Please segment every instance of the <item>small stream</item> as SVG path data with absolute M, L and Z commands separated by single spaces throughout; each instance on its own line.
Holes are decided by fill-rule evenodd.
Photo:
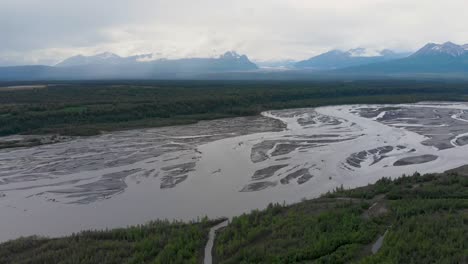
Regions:
M 227 220 L 211 228 L 209 234 L 209 239 L 207 243 L 205 248 L 205 252 L 204 264 L 212 264 L 212 253 L 216 231 L 219 230 L 219 229 L 227 226 L 229 221 Z
M 372 250 L 371 248 L 372 254 L 375 254 L 379 251 L 383 244 L 384 239 L 388 231 L 388 229 L 384 234 L 380 236 L 372 246 Z

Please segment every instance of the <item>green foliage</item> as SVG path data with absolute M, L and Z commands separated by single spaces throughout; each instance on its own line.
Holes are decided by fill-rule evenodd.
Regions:
M 410 177 L 405 176 L 395 179 L 383 178 L 374 184 L 365 187 L 349 190 L 339 187 L 335 192 L 327 194 L 320 198 L 285 207 L 277 205 L 269 206 L 265 211 L 257 211 L 234 218 L 231 224 L 219 233 L 215 242 L 216 256 L 220 263 L 409 263 L 465 263 L 468 259 L 468 199 L 467 176 L 451 172 L 450 173 L 421 175 L 417 173 Z M 379 235 L 383 235 L 387 229 L 383 246 L 374 256 L 369 250 Z
M 362 260 L 361 263 L 460 263 L 468 258 L 468 215 L 459 211 L 425 213 L 419 214 L 401 219 L 392 223 L 393 224 L 385 239 L 383 246 L 378 253 Z
M 54 239 L 33 237 L 17 239 L 0 245 L 0 263 L 121 263 L 199 263 L 203 256 L 202 251 L 207 239 L 209 227 L 215 223 L 206 221 L 187 224 L 177 222 L 171 223 L 167 221 L 157 221 L 144 225 L 107 231 L 87 231 L 67 237 Z
M 352 259 L 355 254 L 355 249 L 371 242 L 381 229 L 377 223 L 361 218 L 362 212 L 360 204 L 350 203 L 332 203 L 330 210 L 325 210 L 327 204 L 314 201 L 307 201 L 291 207 L 282 207 L 278 205 L 269 206 L 266 210 L 260 212 L 256 211 L 234 218 L 231 224 L 217 236 L 216 245 L 216 254 L 222 263 L 294 263 L 315 260 L 325 263 L 328 261 L 341 262 Z

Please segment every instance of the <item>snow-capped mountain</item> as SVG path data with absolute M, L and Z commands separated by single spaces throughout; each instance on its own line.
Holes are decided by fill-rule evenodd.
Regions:
M 442 44 L 430 43 L 427 44 L 413 54 L 405 58 L 370 64 L 371 65 L 361 65 L 341 70 L 349 73 L 370 74 L 412 74 L 416 73 L 421 74 L 445 74 L 449 73 L 453 74 L 468 73 L 468 44 L 462 45 L 458 45 L 451 42 L 447 42 Z
M 346 51 L 336 50 L 330 51 L 311 58 L 307 60 L 301 61 L 295 64 L 295 67 L 301 69 L 312 69 L 321 70 L 338 69 L 355 66 L 379 62 L 405 57 L 410 54 L 404 53 L 396 53 L 390 50 L 374 50 L 362 48 L 357 48 Z
M 467 51 L 468 45 L 463 45 L 463 46 L 455 44 L 451 42 L 447 42 L 442 44 L 429 43 L 412 55 L 413 56 L 417 56 L 438 55 L 447 55 L 453 57 L 458 57 L 466 55 Z

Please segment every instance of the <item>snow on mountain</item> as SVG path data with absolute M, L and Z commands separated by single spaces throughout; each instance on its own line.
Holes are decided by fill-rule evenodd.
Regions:
M 355 48 L 357 49 L 352 49 L 346 52 L 352 57 L 370 57 L 383 56 L 381 51 L 369 49 L 363 48 Z
M 426 44 L 426 45 L 415 53 L 412 55 L 415 56 L 440 55 L 447 55 L 453 57 L 458 57 L 462 56 L 466 54 L 467 47 L 466 45 L 462 46 L 455 44 L 451 42 L 447 42 L 442 44 L 430 43 Z
M 468 45 L 458 45 L 451 42 L 447 42 L 442 44 L 430 43 L 427 44 L 412 55 L 405 58 L 383 61 L 369 65 L 359 65 L 343 69 L 343 72 L 351 73 L 368 74 L 433 74 L 459 74 L 468 72 Z

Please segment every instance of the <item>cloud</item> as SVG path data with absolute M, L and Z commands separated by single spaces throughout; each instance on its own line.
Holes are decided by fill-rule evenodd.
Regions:
M 367 47 L 376 49 L 387 48 L 399 50 L 414 50 L 428 42 L 444 42 L 448 40 L 460 43 L 468 42 L 468 29 L 465 25 L 465 14 L 468 9 L 468 2 L 459 0 L 433 1 L 412 0 L 356 0 L 352 1 L 332 0 L 239 0 L 235 1 L 219 0 L 85 0 L 75 1 L 53 0 L 0 0 L 0 31 L 2 35 L 0 45 L 0 64 L 53 63 L 66 57 L 80 53 L 89 54 L 105 51 L 110 51 L 124 56 L 142 53 L 157 53 L 169 58 L 209 56 L 215 56 L 227 50 L 236 50 L 258 60 L 293 58 L 303 59 L 333 48 L 347 49 L 359 47 Z

